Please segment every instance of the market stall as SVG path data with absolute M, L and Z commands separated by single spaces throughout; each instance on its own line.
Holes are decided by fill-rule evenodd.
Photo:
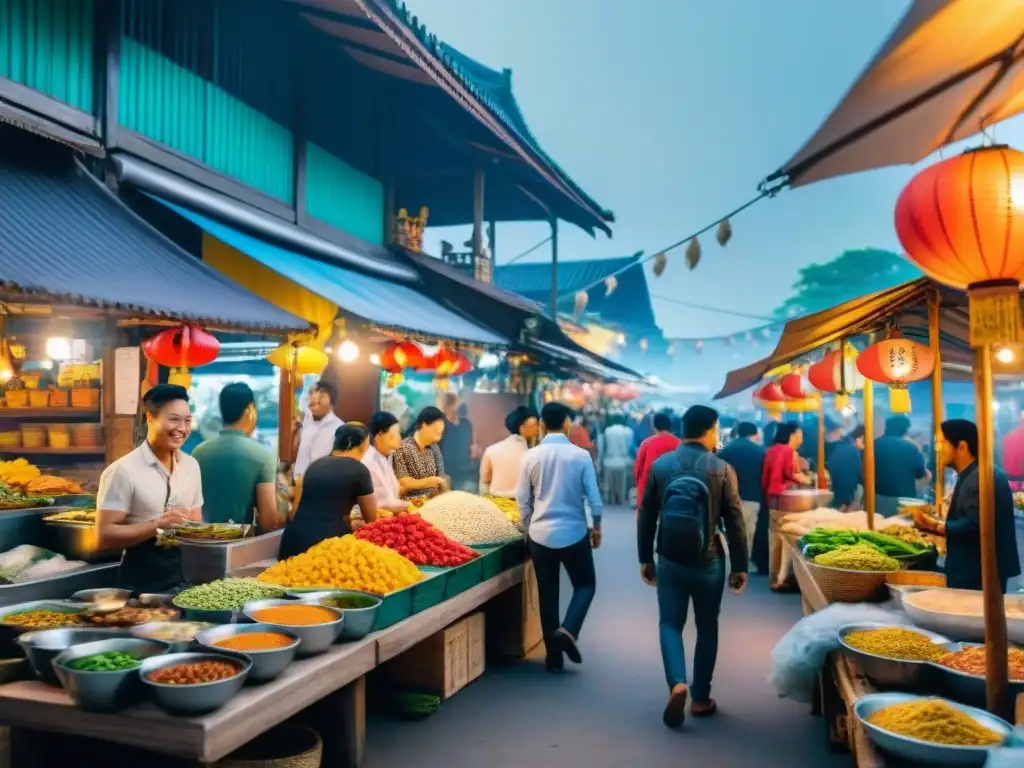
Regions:
M 12 766 L 48 765 L 60 756 L 62 737 L 99 739 L 107 756 L 118 759 L 116 744 L 205 764 L 216 762 L 272 728 L 294 718 L 312 727 L 321 736 L 325 765 L 360 765 L 365 729 L 366 675 L 377 669 L 397 686 L 413 686 L 400 700 L 422 717 L 483 672 L 485 648 L 519 656 L 536 644 L 536 603 L 531 566 L 526 565 L 516 510 L 472 494 L 446 493 L 422 505 L 417 514 L 380 519 L 343 538 L 327 539 L 289 560 L 267 559 L 195 584 L 174 596 L 133 596 L 108 588 L 0 608 L 0 634 L 7 649 L 0 686 L 0 724 L 12 729 Z M 214 551 L 241 544 L 231 527 L 221 527 L 202 545 Z M 195 538 L 195 530 L 186 527 L 167 534 Z M 436 639 L 462 632 L 459 643 Z

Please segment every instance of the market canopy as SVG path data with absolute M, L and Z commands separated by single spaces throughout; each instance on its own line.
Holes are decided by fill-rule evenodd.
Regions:
M 943 287 L 927 278 L 922 278 L 867 295 L 829 309 L 792 320 L 785 325 L 776 348 L 769 356 L 729 373 L 715 400 L 737 394 L 755 385 L 773 369 L 799 360 L 814 351 L 832 343 L 881 330 L 891 324 L 907 337 L 928 343 L 927 300 L 937 292 L 940 299 L 940 346 L 944 365 L 949 365 L 962 370 L 971 366 L 973 361 L 969 340 L 969 315 L 967 294 Z M 1006 365 L 994 359 L 993 368 L 996 373 L 1010 372 Z
M 24 133 L 4 131 L 4 152 L 0 159 L 0 284 L 8 296 L 22 295 L 27 299 L 36 294 L 69 302 L 118 308 L 129 312 L 195 322 L 217 327 L 284 332 L 308 328 L 303 320 L 270 304 L 185 252 L 141 219 L 75 161 L 66 149 L 47 145 Z
M 948 144 L 969 137 L 1024 110 L 1024 4 L 1016 0 L 916 0 L 863 73 L 813 137 L 769 181 L 782 180 L 795 187 L 833 177 L 891 165 L 916 163 Z
M 408 286 L 389 282 L 287 250 L 224 225 L 202 215 L 159 198 L 154 198 L 214 238 L 309 291 L 322 297 L 346 313 L 359 317 L 380 328 L 401 330 L 437 338 L 493 346 L 507 346 L 508 340 L 466 319 Z

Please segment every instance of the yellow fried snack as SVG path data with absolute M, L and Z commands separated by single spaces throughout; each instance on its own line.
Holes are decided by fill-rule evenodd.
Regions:
M 288 588 L 304 588 L 321 587 L 358 590 L 380 595 L 386 595 L 421 581 L 424 577 L 412 562 L 395 551 L 346 535 L 325 540 L 299 555 L 277 563 L 261 573 L 257 578 L 260 582 Z

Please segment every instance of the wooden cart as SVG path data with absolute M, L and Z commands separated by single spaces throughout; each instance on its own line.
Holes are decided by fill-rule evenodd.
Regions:
M 852 711 L 859 698 L 876 691 L 861 671 L 858 664 L 843 653 L 831 653 L 822 672 L 819 694 L 814 706 L 815 713 L 824 715 L 830 743 L 836 748 L 846 747 L 851 751 L 857 768 L 877 768 L 901 765 L 877 751 Z M 805 615 L 826 608 L 829 604 L 793 542 L 788 542 L 790 559 L 801 593 Z M 1024 694 L 1016 700 L 1016 723 L 1024 726 Z

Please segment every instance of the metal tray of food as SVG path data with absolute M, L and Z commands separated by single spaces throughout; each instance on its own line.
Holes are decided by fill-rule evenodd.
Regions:
M 83 604 L 57 600 L 36 600 L 3 607 L 0 611 L 0 634 L 4 635 L 9 639 L 29 631 L 40 631 L 42 627 L 25 627 L 8 623 L 8 617 L 14 614 L 37 610 L 47 610 L 61 613 L 74 614 L 82 613 L 87 606 Z
M 119 563 L 105 563 L 92 565 L 76 570 L 57 574 L 43 579 L 0 586 L 0 608 L 38 600 L 61 600 L 73 593 L 82 590 L 113 586 L 117 583 Z
M 935 587 L 928 591 L 940 591 L 959 596 L 967 596 L 978 604 L 978 610 L 972 614 L 961 614 L 934 610 L 917 606 L 909 599 L 920 592 L 904 595 L 901 607 L 914 624 L 948 636 L 958 641 L 985 641 L 985 627 L 983 613 L 981 607 L 983 599 L 981 591 L 951 589 Z M 1005 595 L 1004 600 L 1007 607 L 1007 634 L 1010 641 L 1019 645 L 1024 645 L 1024 596 Z
M 934 670 L 934 679 L 939 691 L 943 694 L 955 700 L 971 706 L 984 707 L 986 703 L 986 680 L 984 675 L 976 675 L 957 670 L 935 661 L 930 663 Z M 1009 680 L 1008 687 L 1010 700 L 1015 700 L 1018 695 L 1024 695 L 1024 680 Z M 951 642 L 944 646 L 948 653 L 954 653 L 969 647 L 984 647 L 980 643 L 959 643 Z
M 889 629 L 904 629 L 915 632 L 927 637 L 935 644 L 945 648 L 952 643 L 950 639 L 939 634 L 912 625 L 876 623 L 859 623 L 842 626 L 837 633 L 844 653 L 856 660 L 861 670 L 870 681 L 881 688 L 919 689 L 927 686 L 932 676 L 931 663 L 925 660 L 920 661 L 888 658 L 857 649 L 847 643 L 846 638 L 852 632 L 866 630 Z
M 938 744 L 904 736 L 878 727 L 866 720 L 871 714 L 887 707 L 933 697 L 927 697 L 904 693 L 876 693 L 867 695 L 858 700 L 854 706 L 854 713 L 872 742 L 884 751 L 920 766 L 984 766 L 991 750 L 1001 745 L 985 746 L 954 746 Z M 950 704 L 974 719 L 978 723 L 1002 736 L 1004 744 L 1012 738 L 1013 728 L 1010 724 L 985 711 L 946 700 Z

